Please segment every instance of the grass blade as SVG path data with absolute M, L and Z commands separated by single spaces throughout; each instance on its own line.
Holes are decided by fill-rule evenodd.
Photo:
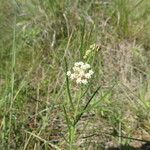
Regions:
M 69 79 L 67 75 L 68 67 L 67 60 L 65 56 L 65 69 L 66 77 L 66 81 L 67 91 L 70 103 L 73 110 L 74 110 L 74 107 L 71 94 L 69 83 Z
M 74 125 L 76 125 L 84 113 L 90 103 L 99 90 L 101 87 L 100 85 L 93 94 L 84 107 L 82 111 L 77 117 L 74 123 Z

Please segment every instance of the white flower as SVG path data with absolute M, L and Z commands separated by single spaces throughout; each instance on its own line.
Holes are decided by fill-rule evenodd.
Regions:
M 81 66 L 82 67 L 80 68 L 85 70 L 90 68 L 90 65 L 86 63 L 87 64 L 84 64 Z
M 88 84 L 87 79 L 83 79 L 82 82 L 83 84 L 87 84 L 87 82 Z
M 79 70 L 78 75 L 79 76 L 81 77 L 85 75 L 83 74 L 85 74 L 83 70 Z
M 78 84 L 82 83 L 82 79 L 81 78 L 77 78 L 76 83 Z
M 78 65 L 79 67 L 79 62 L 77 62 L 73 65 L 77 67 Z
M 71 75 L 71 71 L 67 71 L 67 76 L 70 76 Z
M 79 71 L 80 70 L 79 66 L 74 66 L 73 69 L 73 71 Z
M 85 64 L 83 62 L 79 62 L 77 63 L 81 66 Z
M 67 71 L 67 75 L 69 76 L 71 80 L 76 80 L 74 81 L 78 84 L 86 84 L 88 83 L 88 79 L 90 79 L 94 72 L 89 68 L 91 68 L 89 64 L 87 63 L 80 62 L 76 62 L 73 67 L 72 70 L 74 71 L 70 72 L 72 71 Z
M 95 73 L 91 70 L 89 70 L 89 74 L 93 75 Z
M 71 80 L 75 79 L 75 74 L 71 74 L 70 76 Z
M 90 73 L 86 73 L 85 76 L 85 78 L 90 79 L 91 78 L 91 74 Z
M 86 63 L 85 65 L 84 65 L 86 69 L 89 69 L 90 67 L 90 65 Z

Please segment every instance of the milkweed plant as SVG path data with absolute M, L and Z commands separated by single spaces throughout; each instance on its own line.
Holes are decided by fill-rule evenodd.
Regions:
M 66 84 L 68 99 L 68 105 L 63 105 L 64 114 L 67 126 L 68 131 L 67 138 L 67 142 L 70 150 L 72 150 L 76 149 L 76 145 L 77 141 L 78 133 L 77 134 L 78 123 L 81 119 L 85 112 L 86 114 L 87 110 L 89 113 L 91 107 L 89 107 L 91 102 L 98 91 L 99 91 L 100 87 L 100 85 L 87 100 L 84 100 L 85 95 L 87 94 L 88 90 L 91 85 L 91 79 L 94 75 L 94 71 L 92 69 L 90 64 L 85 62 L 79 61 L 81 62 L 75 62 L 73 66 L 74 67 L 68 68 L 67 60 L 65 58 L 66 76 Z

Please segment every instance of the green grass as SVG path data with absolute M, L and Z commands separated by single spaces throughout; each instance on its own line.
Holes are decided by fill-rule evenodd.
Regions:
M 150 139 L 150 68 L 150 42 L 150 19 L 149 15 L 150 7 L 150 2 L 147 0 L 116 0 L 112 1 L 108 0 L 105 1 L 89 0 L 6 0 L 0 0 L 0 60 L 1 58 L 0 70 L 0 149 L 5 150 L 27 150 L 76 149 L 104 149 L 105 146 L 112 146 L 122 144 L 129 144 L 133 146 L 137 146 L 137 141 L 127 138 L 123 138 L 124 136 L 133 138 L 146 140 Z M 94 76 L 88 85 L 81 87 L 81 92 L 66 76 L 66 66 L 68 71 L 76 61 L 88 62 L 94 71 Z M 92 50 L 87 59 L 85 56 L 87 50 Z M 94 94 L 99 85 L 101 88 Z M 89 46 L 96 44 L 94 49 Z M 85 93 L 81 100 L 81 94 Z

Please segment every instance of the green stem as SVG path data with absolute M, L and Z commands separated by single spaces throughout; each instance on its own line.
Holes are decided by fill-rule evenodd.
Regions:
M 12 64 L 11 68 L 12 66 L 11 75 L 11 95 L 10 102 L 10 106 L 9 110 L 10 108 L 9 119 L 9 130 L 8 135 L 9 133 L 8 138 L 8 142 L 10 142 L 11 131 L 12 119 L 12 110 L 14 99 L 14 90 L 15 76 L 15 71 L 16 57 L 16 14 L 14 18 L 14 22 L 13 37 L 12 52 Z M 8 146 L 9 148 L 9 145 Z
M 79 111 L 79 105 L 81 101 L 82 91 L 81 87 L 77 96 L 77 103 L 76 108 L 74 114 L 74 118 L 76 118 Z
M 66 79 L 67 91 L 70 103 L 73 110 L 74 110 L 74 107 L 71 94 L 69 83 L 69 80 L 67 75 L 68 67 L 66 57 L 65 60 L 65 67 L 66 75 Z
M 69 140 L 70 138 L 69 143 L 69 148 L 70 150 L 74 150 L 74 146 L 76 135 L 76 127 L 75 126 L 71 126 L 70 131 L 70 135 L 68 136 L 70 136 Z

